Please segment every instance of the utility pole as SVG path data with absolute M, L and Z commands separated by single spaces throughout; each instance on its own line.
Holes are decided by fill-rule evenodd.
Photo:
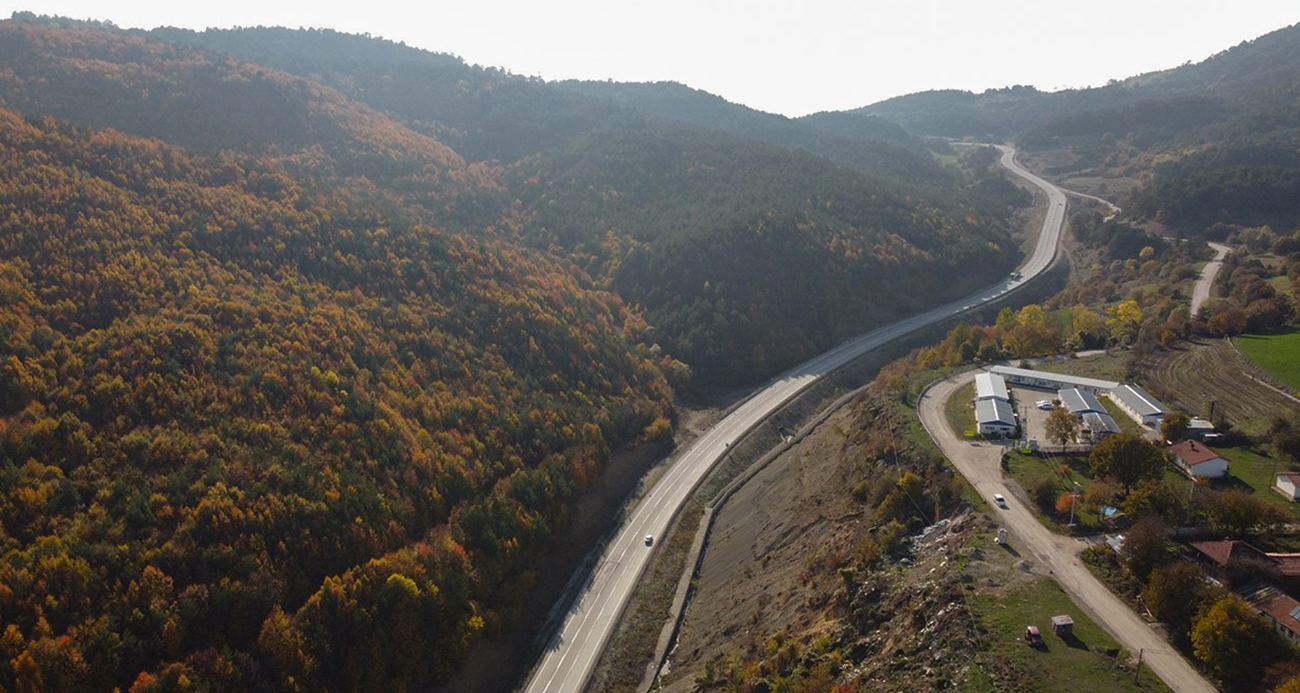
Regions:
M 1070 517 L 1068 526 L 1073 528 L 1074 524 L 1075 507 L 1077 504 L 1079 484 L 1076 480 L 1074 483 L 1074 488 L 1072 491 L 1072 499 Z
M 1144 649 L 1140 648 L 1139 659 L 1135 668 L 1135 672 L 1134 683 L 1136 684 L 1138 681 L 1138 677 L 1140 673 L 1140 669 L 1143 657 Z

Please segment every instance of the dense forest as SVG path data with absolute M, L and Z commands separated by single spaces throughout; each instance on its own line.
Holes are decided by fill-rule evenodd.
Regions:
M 670 393 L 656 360 L 634 343 L 638 321 L 610 294 L 593 289 L 582 272 L 535 253 L 410 225 L 369 210 L 344 193 L 314 194 L 277 166 L 234 155 L 195 157 L 168 145 L 1 113 L 0 121 L 0 319 L 0 607 L 6 626 L 0 686 L 15 691 L 175 690 L 180 676 L 211 690 L 397 690 L 446 672 L 478 637 L 508 622 L 530 588 L 532 558 L 563 522 L 568 502 L 598 473 L 610 447 L 666 433 Z
M 694 384 L 736 386 L 759 381 L 853 334 L 991 281 L 1013 264 L 1008 198 L 989 187 L 987 171 L 974 178 L 936 164 L 930 152 L 895 126 L 855 125 L 861 133 L 893 133 L 895 144 L 841 136 L 802 123 L 726 105 L 741 122 L 764 122 L 764 128 L 709 129 L 685 116 L 676 118 L 517 76 L 381 40 L 332 32 L 273 29 L 128 32 L 31 17 L 3 25 L 0 50 L 21 57 L 0 85 L 0 103 L 32 117 L 50 112 L 77 122 L 173 141 L 206 152 L 232 148 L 281 163 L 292 173 L 323 186 L 345 185 L 364 199 L 449 230 L 514 241 L 572 261 L 645 314 L 654 341 L 692 369 Z M 873 161 L 854 166 L 809 153 L 797 140 L 809 135 L 873 153 Z M 243 111 L 283 110 L 267 141 L 227 134 L 249 127 Z M 202 108 L 210 96 L 186 89 L 196 73 L 225 85 L 235 110 Z M 968 282 L 938 283 L 914 280 L 958 267 Z M 762 224 L 773 242 L 735 242 Z M 766 130 L 799 134 L 794 140 L 765 136 Z M 203 135 L 174 135 L 196 129 L 214 131 Z

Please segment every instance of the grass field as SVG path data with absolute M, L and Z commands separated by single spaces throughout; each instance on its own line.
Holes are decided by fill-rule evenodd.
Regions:
M 1006 457 L 1006 475 L 1016 481 L 1028 493 L 1044 479 L 1050 479 L 1057 485 L 1057 496 L 1072 489 L 1075 482 L 1079 484 L 1081 494 L 1086 494 L 1093 481 L 1089 474 L 1089 466 L 1085 455 L 1062 455 L 1042 453 L 1026 453 L 1013 449 Z M 1085 512 L 1080 504 L 1076 511 L 1075 523 L 1085 530 L 1100 527 L 1100 521 L 1096 514 Z M 1064 532 L 1067 521 L 1043 514 L 1036 506 L 1030 508 L 1048 528 L 1054 531 Z
M 972 403 L 975 395 L 975 384 L 973 380 L 969 383 L 961 387 L 951 396 L 946 404 L 946 412 L 949 423 L 953 430 L 959 435 L 965 436 L 969 433 L 974 434 L 977 430 L 977 423 Z
M 1236 339 L 1236 344 L 1244 354 L 1266 371 L 1294 391 L 1300 391 L 1300 330 L 1290 332 L 1270 335 L 1244 335 Z
M 990 651 L 984 655 L 1004 666 L 1009 665 L 1020 675 L 1017 681 L 993 681 L 980 669 L 962 686 L 962 690 L 976 692 L 1009 690 L 1062 691 L 1163 691 L 1170 690 L 1144 666 L 1135 683 L 1132 668 L 1119 665 L 1128 659 L 1122 651 L 1117 660 L 1107 654 L 1118 650 L 1118 644 L 1077 607 L 1053 580 L 1037 577 L 1004 591 L 979 592 L 970 599 L 971 609 L 987 630 Z M 1051 616 L 1069 614 L 1074 622 L 1074 637 L 1067 641 L 1051 632 Z M 1037 649 L 1029 647 L 1022 638 L 1027 625 L 1036 625 L 1043 634 L 1044 646 Z
M 1050 372 L 1123 382 L 1131 356 L 1129 351 L 1116 351 L 1111 353 L 1107 353 L 1075 359 L 1064 359 L 1045 362 L 1035 366 L 1035 369 Z
M 1216 448 L 1219 453 L 1229 461 L 1230 481 L 1235 481 L 1250 487 L 1254 495 L 1280 507 L 1295 516 L 1300 517 L 1300 504 L 1293 503 L 1272 489 L 1274 482 L 1274 469 L 1277 474 L 1295 470 L 1287 463 L 1244 447 Z
M 1119 425 L 1122 432 L 1129 433 L 1140 436 L 1145 436 L 1147 430 L 1126 413 L 1120 409 L 1118 405 L 1108 397 L 1101 397 L 1100 400 L 1107 412 L 1115 421 Z

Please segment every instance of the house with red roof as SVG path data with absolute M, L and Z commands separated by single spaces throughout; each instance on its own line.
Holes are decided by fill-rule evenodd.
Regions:
M 1288 590 L 1300 590 L 1300 553 L 1278 553 L 1262 551 L 1248 542 L 1240 540 L 1190 542 L 1190 546 L 1199 556 L 1200 560 L 1218 567 L 1223 567 L 1231 563 L 1253 563 L 1267 566 L 1274 575 L 1279 585 Z
M 1228 461 L 1203 443 L 1193 440 L 1187 440 L 1170 446 L 1169 451 L 1173 455 L 1175 465 L 1185 474 L 1191 478 L 1221 478 L 1228 473 Z
M 1300 602 L 1273 586 L 1261 581 L 1255 581 L 1237 591 L 1251 606 L 1272 623 L 1275 629 L 1293 643 L 1300 643 Z

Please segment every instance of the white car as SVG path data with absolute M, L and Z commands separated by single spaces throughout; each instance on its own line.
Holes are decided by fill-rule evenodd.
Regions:
M 654 540 L 653 535 L 645 535 L 644 542 L 647 547 L 653 546 Z
M 1049 400 L 1041 400 L 1036 403 L 1036 407 L 1042 410 L 1052 410 L 1054 407 L 1053 403 Z
M 1000 507 L 1005 509 L 1007 506 L 1006 499 L 1000 494 L 994 494 L 993 498 L 996 504 Z

